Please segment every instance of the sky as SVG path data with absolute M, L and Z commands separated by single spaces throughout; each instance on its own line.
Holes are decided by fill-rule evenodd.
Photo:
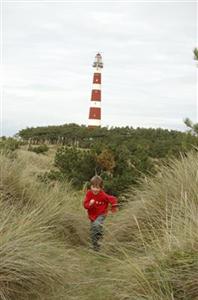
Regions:
M 34 0 L 18 1 L 2 1 L 1 8 L 1 63 L 2 67 L 1 106 L 1 135 L 12 136 L 22 129 L 29 127 L 59 125 L 67 123 L 88 124 L 88 113 L 91 102 L 91 95 L 93 71 L 92 65 L 95 55 L 99 51 L 103 58 L 104 67 L 102 71 L 102 126 L 122 126 L 164 128 L 185 131 L 186 127 L 183 122 L 186 117 L 190 118 L 193 122 L 197 122 L 198 108 L 196 74 L 197 70 L 192 51 L 197 44 L 197 31 L 196 2 L 188 1 L 107 1 L 51 1 L 38 1 Z

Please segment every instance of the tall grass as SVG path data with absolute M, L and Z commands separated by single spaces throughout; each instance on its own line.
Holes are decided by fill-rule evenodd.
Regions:
M 121 212 L 119 216 L 109 224 L 109 233 L 106 237 L 107 251 L 117 251 L 118 255 L 122 255 L 122 260 L 120 257 L 120 266 L 115 265 L 118 276 L 128 284 L 125 290 L 128 296 L 132 294 L 131 299 L 198 299 L 198 157 L 197 153 L 189 153 L 187 157 L 183 157 L 179 160 L 174 160 L 170 161 L 169 165 L 161 168 L 159 173 L 155 177 L 146 179 L 141 185 L 141 189 L 136 191 L 127 207 Z
M 160 168 L 156 176 L 142 181 L 139 189 L 131 192 L 128 196 L 129 203 L 115 215 L 109 215 L 105 223 L 105 234 L 101 253 L 93 253 L 89 248 L 88 220 L 82 206 L 83 193 L 74 192 L 68 183 L 48 186 L 38 181 L 37 175 L 42 172 L 48 170 L 52 163 L 52 157 L 40 157 L 35 154 L 19 150 L 17 159 L 11 159 L 0 156 L 1 171 L 0 202 L 0 299 L 5 300 L 64 300 L 68 299 L 75 300 L 107 300 L 174 300 L 198 300 L 198 154 L 193 152 L 178 160 L 173 160 L 166 166 Z
M 38 182 L 36 177 L 24 176 L 27 172 L 28 164 L 28 160 L 23 159 L 11 160 L 1 155 L 0 161 L 1 165 L 1 181 L 0 190 L 1 194 L 0 203 L 0 297 L 2 300 L 35 299 L 65 299 L 66 291 L 67 286 L 71 280 L 73 271 L 71 267 L 74 256 L 74 246 L 82 246 L 87 244 L 87 225 L 77 211 L 74 215 L 74 208 L 69 210 L 68 202 L 77 198 L 75 194 L 68 185 L 61 188 L 56 187 L 50 188 Z

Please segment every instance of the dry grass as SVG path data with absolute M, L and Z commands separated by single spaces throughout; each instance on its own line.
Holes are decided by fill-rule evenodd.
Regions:
M 198 188 L 198 157 L 197 153 L 189 153 L 188 157 L 182 157 L 181 160 L 175 160 L 170 162 L 169 166 L 165 166 L 161 169 L 159 174 L 142 182 L 141 189 L 136 191 L 128 206 L 115 218 L 111 220 L 111 224 L 108 225 L 108 233 L 106 236 L 106 251 L 113 251 L 119 258 L 120 264 L 115 263 L 116 273 L 114 269 L 113 274 L 119 274 L 119 278 L 123 280 L 127 283 L 127 287 L 128 297 L 132 293 L 134 296 L 128 299 L 183 299 L 188 300 L 197 299 L 198 295 Z
M 141 188 L 129 195 L 129 204 L 118 213 L 107 218 L 105 225 L 105 236 L 101 253 L 97 254 L 89 250 L 88 230 L 89 228 L 86 214 L 82 207 L 83 193 L 73 191 L 69 184 L 60 184 L 50 187 L 37 180 L 37 174 L 50 168 L 52 164 L 52 152 L 49 156 L 41 156 L 20 149 L 17 159 L 13 160 L 2 156 L 0 160 L 2 169 L 1 176 L 0 225 L 0 300 L 64 300 L 68 299 L 75 300 L 144 300 L 182 300 L 197 300 L 198 289 L 198 156 L 196 152 L 188 154 L 188 157 L 183 157 L 179 160 L 172 160 L 168 166 L 162 167 L 154 178 L 148 178 L 141 183 Z
M 65 295 L 67 291 L 66 287 L 72 280 L 72 261 L 75 262 L 74 257 L 75 250 L 73 246 L 88 245 L 88 226 L 78 211 L 74 214 L 74 208 L 68 211 L 69 203 L 78 197 L 69 185 L 60 187 L 49 187 L 38 182 L 36 178 L 31 175 L 27 176 L 27 171 L 29 159 L 33 163 L 34 154 L 30 156 L 27 152 L 27 157 L 19 158 L 13 161 L 3 156 L 0 159 L 1 166 L 0 230 L 1 234 L 0 243 L 0 299 L 4 300 L 33 299 L 64 299 Z M 77 272 L 74 267 L 74 274 Z

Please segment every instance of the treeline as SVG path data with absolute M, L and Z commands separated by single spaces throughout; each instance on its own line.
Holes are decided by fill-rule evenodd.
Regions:
M 48 143 L 51 144 L 59 144 L 54 163 L 56 169 L 45 175 L 43 179 L 60 180 L 66 179 L 71 181 L 75 187 L 80 188 L 96 173 L 102 175 L 105 180 L 105 189 L 110 192 L 116 195 L 120 195 L 126 192 L 129 187 L 138 183 L 140 177 L 151 173 L 155 173 L 162 160 L 164 161 L 172 157 L 179 157 L 181 153 L 185 154 L 193 147 L 198 147 L 198 137 L 190 133 L 186 133 L 172 130 L 146 128 L 118 127 L 107 128 L 106 127 L 90 129 L 83 125 L 71 124 L 66 124 L 61 126 L 54 126 L 31 128 L 24 129 L 19 132 L 20 137 L 32 144 Z
M 76 146 L 82 148 L 86 148 L 90 149 L 94 145 L 98 144 L 101 146 L 110 146 L 124 145 L 133 152 L 136 151 L 146 151 L 148 155 L 155 158 L 178 153 L 178 151 L 185 151 L 190 149 L 193 144 L 197 146 L 197 138 L 191 134 L 177 131 L 158 128 L 159 129 L 148 128 L 150 129 L 140 128 L 135 129 L 131 127 L 113 127 L 109 128 L 105 127 L 91 129 L 83 125 L 72 124 L 74 123 L 57 126 L 51 126 L 31 128 L 27 128 L 19 131 L 18 136 L 24 140 L 34 144 L 46 143 L 51 144 L 59 144 L 67 146 Z

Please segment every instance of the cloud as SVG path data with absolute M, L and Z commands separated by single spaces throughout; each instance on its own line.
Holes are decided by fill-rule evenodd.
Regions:
M 196 69 L 193 60 L 192 50 L 196 45 L 196 22 L 195 3 L 119 3 L 81 3 L 32 3 L 3 4 L 3 31 L 4 43 L 3 50 L 4 74 L 3 121 L 6 125 L 4 134 L 14 134 L 20 128 L 28 126 L 35 126 L 73 122 L 81 124 L 87 122 L 92 84 L 92 62 L 97 51 L 101 51 L 104 59 L 104 68 L 102 78 L 102 87 L 103 125 L 120 125 L 153 126 L 182 129 L 182 117 L 191 117 L 195 122 L 196 118 Z

